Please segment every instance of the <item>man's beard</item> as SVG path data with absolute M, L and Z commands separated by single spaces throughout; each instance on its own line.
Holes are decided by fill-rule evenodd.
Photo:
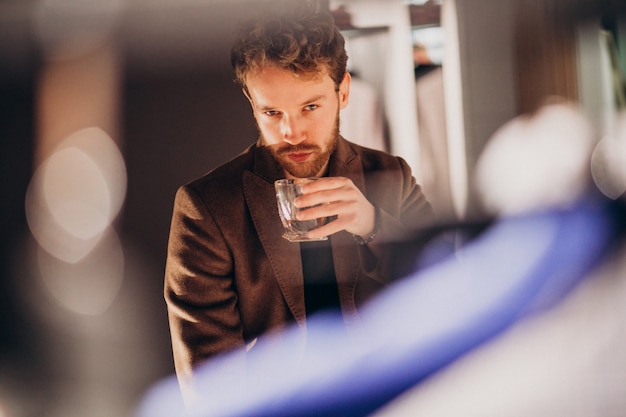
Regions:
M 335 125 L 331 133 L 324 144 L 324 149 L 317 145 L 302 144 L 294 145 L 285 144 L 272 146 L 268 146 L 271 153 L 274 158 L 281 166 L 285 172 L 294 177 L 299 178 L 311 178 L 319 175 L 328 162 L 332 153 L 334 152 L 337 146 L 339 135 L 339 115 L 337 115 Z M 311 152 L 312 154 L 309 160 L 303 163 L 297 163 L 291 160 L 287 155 L 290 153 L 300 153 Z M 261 140 L 264 145 L 267 144 L 261 133 Z

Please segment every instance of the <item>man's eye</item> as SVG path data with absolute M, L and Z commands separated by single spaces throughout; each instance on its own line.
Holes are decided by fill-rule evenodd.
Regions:
M 269 110 L 264 112 L 265 115 L 270 116 L 270 117 L 279 115 L 281 113 L 278 111 L 273 110 Z
M 316 110 L 319 106 L 315 104 L 310 104 L 306 106 L 305 105 L 305 110 L 310 111 Z

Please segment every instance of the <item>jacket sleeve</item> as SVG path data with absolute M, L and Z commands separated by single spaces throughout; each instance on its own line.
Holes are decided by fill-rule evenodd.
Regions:
M 385 240 L 394 240 L 401 239 L 433 223 L 435 218 L 432 208 L 423 192 L 421 187 L 416 181 L 408 164 L 402 158 L 398 158 L 400 169 L 400 187 L 397 192 L 399 197 L 398 205 L 399 213 L 393 215 L 394 212 L 386 212 L 384 209 L 381 215 L 381 233 L 386 234 Z
M 396 158 L 398 165 L 398 169 L 388 171 L 378 180 L 377 189 L 371 202 L 378 208 L 379 217 L 376 236 L 370 244 L 361 246 L 360 251 L 360 257 L 364 270 L 369 276 L 383 284 L 387 284 L 397 278 L 401 273 L 397 266 L 399 261 L 405 262 L 405 259 L 398 259 L 397 253 L 400 248 L 404 256 L 418 256 L 417 251 L 409 252 L 403 243 L 407 239 L 411 239 L 424 228 L 434 223 L 435 217 L 431 206 L 419 185 L 413 176 L 410 167 L 402 158 Z
M 238 297 L 234 287 L 233 269 L 233 261 L 223 236 L 206 206 L 196 191 L 188 185 L 180 188 L 176 194 L 169 239 L 165 273 L 164 294 L 167 305 L 175 366 L 178 376 L 191 378 L 192 371 L 201 361 L 215 354 L 244 344 L 242 333 L 242 326 L 238 306 Z

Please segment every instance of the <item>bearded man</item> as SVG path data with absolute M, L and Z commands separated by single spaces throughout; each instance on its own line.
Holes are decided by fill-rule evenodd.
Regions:
M 218 353 L 252 344 L 259 336 L 295 323 L 306 333 L 306 319 L 319 311 L 334 310 L 342 316 L 347 329 L 357 320 L 360 305 L 395 279 L 389 271 L 392 257 L 385 244 L 410 230 L 423 226 L 431 217 L 431 208 L 404 159 L 353 144 L 339 135 L 339 111 L 348 105 L 351 78 L 346 69 L 347 58 L 343 37 L 328 13 L 312 13 L 304 16 L 278 16 L 253 22 L 239 34 L 232 49 L 231 60 L 236 78 L 249 102 L 260 134 L 259 138 L 237 157 L 179 189 L 175 199 L 169 242 L 165 279 L 165 290 L 176 370 L 180 379 L 190 377 L 198 364 Z M 328 237 L 326 241 L 296 243 L 285 240 L 275 198 L 274 181 L 283 178 L 310 178 L 319 178 L 303 186 L 297 205 L 304 208 L 299 215 L 300 220 L 327 218 L 326 224 L 309 232 L 311 238 Z

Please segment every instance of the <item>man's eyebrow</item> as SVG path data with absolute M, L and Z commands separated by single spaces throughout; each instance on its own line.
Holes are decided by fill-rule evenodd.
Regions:
M 257 105 L 257 110 L 263 112 L 267 111 L 274 110 L 274 107 L 267 105 L 259 105 L 258 107 Z
M 303 106 L 308 104 L 326 99 L 326 96 L 324 95 L 317 95 L 302 103 Z
M 313 97 L 301 103 L 301 106 L 305 106 L 312 103 L 325 100 L 326 96 L 321 94 Z M 263 112 L 272 110 L 276 110 L 276 107 L 268 105 L 260 105 L 257 107 L 258 111 L 259 111 Z

